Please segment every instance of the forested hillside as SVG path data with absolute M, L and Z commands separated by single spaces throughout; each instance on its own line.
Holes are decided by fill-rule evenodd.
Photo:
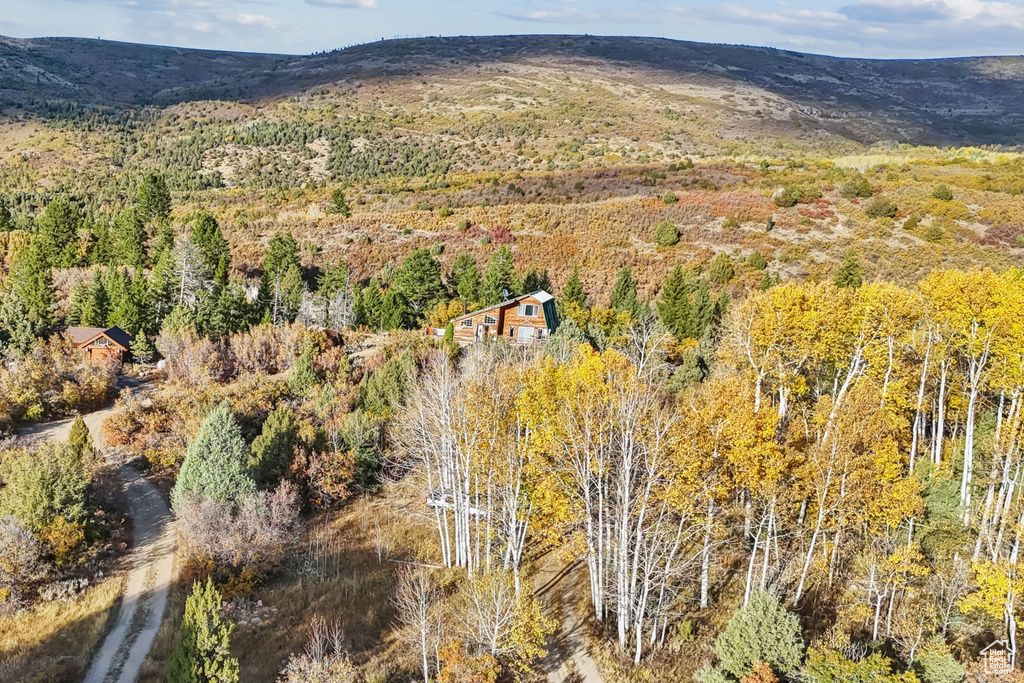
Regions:
M 1021 428 L 1024 357 L 1024 161 L 1019 150 L 1022 61 L 1013 58 L 880 62 L 658 40 L 553 36 L 390 41 L 305 57 L 219 53 L 64 39 L 0 42 L 0 426 L 0 628 L 0 680 L 80 680 L 116 611 L 133 531 L 115 466 L 134 462 L 169 500 L 176 541 L 176 578 L 169 609 L 138 680 L 181 682 L 203 666 L 224 681 L 563 681 L 555 671 L 585 656 L 584 680 L 731 682 L 887 680 L 893 683 L 987 683 L 981 651 L 996 639 L 1015 643 L 1020 612 Z M 460 349 L 451 322 L 465 313 L 541 289 L 555 296 L 558 324 L 544 343 L 516 346 L 503 339 Z M 66 329 L 117 327 L 132 338 L 125 364 L 89 361 Z M 64 441 L 39 442 L 55 419 L 85 416 L 114 400 L 98 444 L 79 418 Z

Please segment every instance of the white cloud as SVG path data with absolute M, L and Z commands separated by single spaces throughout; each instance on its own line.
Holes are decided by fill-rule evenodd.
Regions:
M 351 8 L 360 9 L 378 9 L 377 0 L 305 0 L 308 4 L 316 6 L 329 7 Z
M 220 15 L 221 19 L 225 21 L 230 21 L 245 26 L 256 26 L 269 29 L 275 29 L 280 25 L 279 22 L 263 15 L 257 15 L 241 13 L 239 14 L 224 14 Z
M 948 52 L 953 46 L 963 52 L 990 53 L 994 50 L 1020 51 L 1024 43 L 1024 8 L 1007 2 L 984 0 L 858 0 L 833 11 L 825 11 L 779 7 L 771 9 L 734 4 L 692 6 L 670 5 L 666 9 L 678 19 L 747 25 L 770 29 L 782 34 L 807 38 L 819 44 L 852 43 L 864 48 L 879 47 L 902 50 L 934 50 Z

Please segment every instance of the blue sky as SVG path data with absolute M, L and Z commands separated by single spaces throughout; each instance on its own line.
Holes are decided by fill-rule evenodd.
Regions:
M 0 34 L 19 37 L 76 36 L 200 48 L 301 54 L 398 36 L 545 33 L 655 36 L 686 40 L 759 45 L 843 56 L 872 57 L 933 57 L 1024 53 L 1024 0 L 745 0 L 722 3 L 685 0 L 401 0 L 0 0 Z

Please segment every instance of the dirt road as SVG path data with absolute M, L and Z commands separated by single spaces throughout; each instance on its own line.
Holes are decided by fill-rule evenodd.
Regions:
M 547 638 L 546 647 L 548 654 L 538 664 L 539 670 L 546 674 L 550 683 L 603 683 L 596 663 L 586 650 L 582 630 L 582 619 L 575 600 L 579 588 L 586 589 L 587 577 L 585 567 L 579 562 L 567 564 L 558 560 L 557 553 L 553 552 L 543 557 L 534 581 L 535 593 L 540 600 L 546 616 L 554 618 L 559 625 L 556 631 Z
M 130 554 L 131 565 L 120 610 L 114 626 L 95 655 L 85 679 L 85 683 L 134 683 L 155 638 L 164 614 L 173 571 L 174 537 L 169 510 L 159 491 L 128 464 L 118 463 L 117 467 L 134 527 L 134 545 Z M 31 430 L 33 438 L 66 439 L 72 423 L 71 419 L 39 426 Z M 100 430 L 103 420 L 113 412 L 113 407 L 82 416 L 98 448 L 102 441 Z

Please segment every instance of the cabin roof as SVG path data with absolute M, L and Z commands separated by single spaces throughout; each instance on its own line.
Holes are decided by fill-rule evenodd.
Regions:
M 453 319 L 453 322 L 476 315 L 483 312 L 507 306 L 515 303 L 523 299 L 532 297 L 542 304 L 554 300 L 554 296 L 542 290 L 538 290 L 533 292 L 509 299 L 505 301 L 470 312 L 464 314 Z
M 107 328 L 81 327 L 68 327 L 67 332 L 75 345 L 81 348 L 96 340 L 99 336 L 105 336 L 126 350 L 128 350 L 133 338 L 126 332 L 117 326 Z

